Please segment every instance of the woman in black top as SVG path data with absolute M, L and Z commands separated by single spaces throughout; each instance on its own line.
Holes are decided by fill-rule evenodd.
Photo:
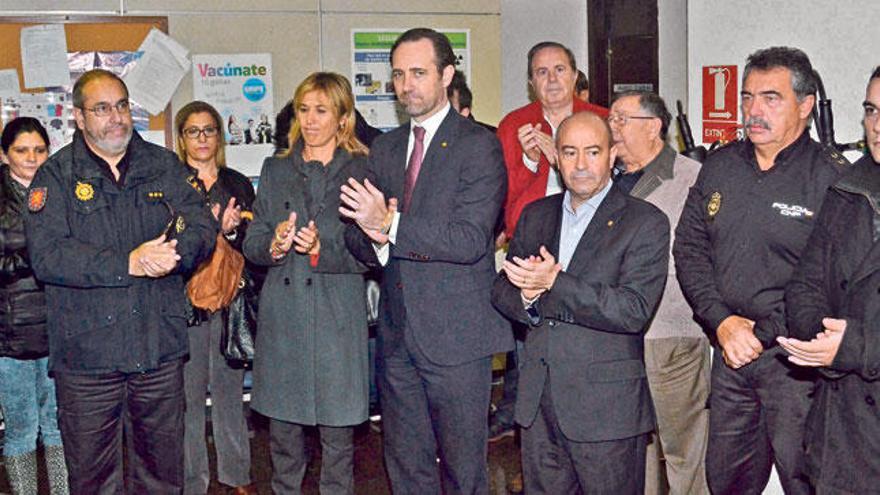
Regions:
M 206 314 L 203 322 L 189 329 L 190 358 L 184 369 L 186 402 L 185 425 L 185 493 L 206 494 L 210 478 L 205 431 L 205 404 L 207 393 L 210 387 L 213 437 L 217 456 L 218 482 L 237 488 L 234 493 L 250 493 L 250 452 L 247 426 L 242 407 L 243 370 L 230 367 L 220 352 L 220 333 L 225 319 L 222 310 Z M 195 100 L 183 107 L 175 117 L 177 152 L 182 161 L 194 171 L 202 184 L 209 204 L 227 241 L 236 249 L 240 250 L 249 214 L 255 195 L 251 182 L 242 174 L 225 166 L 225 141 L 221 116 L 210 104 Z
M 61 438 L 58 428 L 54 382 L 48 375 L 48 351 L 45 298 L 42 286 L 35 278 L 29 262 L 22 217 L 27 213 L 27 190 L 37 170 L 48 158 L 49 139 L 46 131 L 36 118 L 22 117 L 10 121 L 4 129 L 0 141 L 7 163 L 0 171 L 0 357 L 0 401 L 6 426 L 3 453 L 10 485 L 14 494 L 37 494 L 36 440 L 39 434 L 45 449 L 51 494 L 68 494 L 67 475 Z

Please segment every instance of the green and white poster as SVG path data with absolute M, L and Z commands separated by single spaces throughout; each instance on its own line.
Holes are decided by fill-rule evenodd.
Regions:
M 408 119 L 401 111 L 398 105 L 391 78 L 390 49 L 399 35 L 403 33 L 404 29 L 352 29 L 352 71 L 351 76 L 356 106 L 367 121 L 373 126 L 386 131 L 397 127 Z M 456 57 L 456 69 L 462 71 L 470 84 L 470 31 L 466 29 L 439 29 L 450 41 Z

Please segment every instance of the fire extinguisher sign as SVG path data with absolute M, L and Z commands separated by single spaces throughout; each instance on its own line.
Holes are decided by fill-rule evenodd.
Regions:
M 726 142 L 735 139 L 738 122 L 738 82 L 736 65 L 717 65 L 713 66 L 703 66 L 702 76 L 702 97 L 703 143 L 712 143 L 719 140 Z

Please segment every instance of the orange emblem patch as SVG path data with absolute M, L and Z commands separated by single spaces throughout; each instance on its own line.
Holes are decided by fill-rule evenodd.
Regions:
M 47 187 L 37 187 L 33 188 L 29 191 L 28 202 L 28 206 L 29 210 L 33 212 L 37 212 L 41 210 L 45 205 L 47 193 Z

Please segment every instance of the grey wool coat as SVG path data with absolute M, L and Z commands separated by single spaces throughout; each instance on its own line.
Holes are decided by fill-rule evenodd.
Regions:
M 307 425 L 345 426 L 358 424 L 366 420 L 368 411 L 368 335 L 363 272 L 367 270 L 346 249 L 343 234 L 346 226 L 338 212 L 341 185 L 350 177 L 364 180 L 366 158 L 353 156 L 338 148 L 332 161 L 325 166 L 317 162 L 303 163 L 300 143 L 288 157 L 268 157 L 263 165 L 254 208 L 254 219 L 249 228 L 243 246 L 244 254 L 251 262 L 269 267 L 260 297 L 251 407 L 270 418 Z M 317 263 L 292 250 L 279 261 L 272 261 L 269 249 L 276 225 L 287 219 L 290 211 L 297 212 L 296 229 L 314 220 L 319 232 L 321 247 Z

